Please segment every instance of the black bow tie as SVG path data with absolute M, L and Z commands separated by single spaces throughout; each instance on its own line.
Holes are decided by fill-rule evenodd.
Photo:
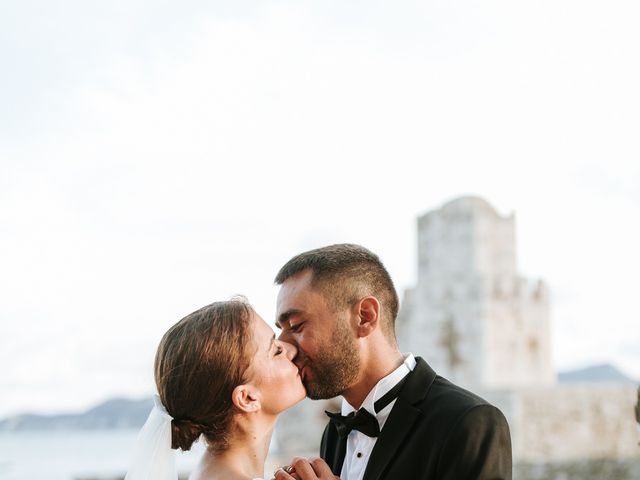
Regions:
M 360 408 L 357 412 L 352 412 L 345 417 L 338 413 L 325 412 L 330 418 L 330 422 L 334 425 L 340 438 L 346 438 L 352 430 L 357 430 L 370 437 L 377 437 L 380 433 L 379 424 L 377 418 L 364 408 Z M 406 376 L 388 392 L 374 403 L 374 409 L 376 413 L 381 411 L 397 397 L 407 377 Z
M 325 412 L 330 418 L 330 422 L 333 423 L 340 438 L 346 438 L 353 429 L 357 430 L 370 437 L 377 437 L 380 433 L 378 421 L 372 414 L 362 407 L 356 412 L 352 412 L 345 417 L 338 413 Z

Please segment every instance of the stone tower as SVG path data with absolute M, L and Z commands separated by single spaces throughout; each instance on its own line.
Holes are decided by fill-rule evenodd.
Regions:
M 552 366 L 549 326 L 549 290 L 542 280 L 532 281 L 518 276 L 516 265 L 515 224 L 513 214 L 503 217 L 486 201 L 477 197 L 461 197 L 418 218 L 418 279 L 415 287 L 405 292 L 397 327 L 401 349 L 423 356 L 439 374 L 458 384 L 474 388 L 495 389 L 550 385 L 556 382 Z

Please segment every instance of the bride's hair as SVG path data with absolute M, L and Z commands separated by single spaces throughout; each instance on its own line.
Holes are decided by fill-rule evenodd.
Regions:
M 245 376 L 253 354 L 250 324 L 253 310 L 244 298 L 240 297 L 228 301 L 216 302 L 192 313 L 181 320 L 167 331 L 160 342 L 155 359 L 155 379 L 161 401 L 172 418 L 172 448 L 188 451 L 200 435 L 204 435 L 210 448 L 218 452 L 227 448 L 233 413 L 232 394 L 235 387 L 246 382 Z

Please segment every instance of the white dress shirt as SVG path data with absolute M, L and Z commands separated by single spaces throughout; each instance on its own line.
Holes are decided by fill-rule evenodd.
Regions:
M 370 437 L 357 430 L 352 430 L 347 438 L 347 444 L 346 453 L 340 476 L 341 480 L 362 480 L 369 459 L 378 437 Z M 416 361 L 414 355 L 410 353 L 403 356 L 405 360 L 398 368 L 379 381 L 369 393 L 363 402 L 361 407 L 376 417 L 381 432 L 395 403 L 396 399 L 376 414 L 374 407 L 374 403 L 394 387 L 409 373 L 416 367 Z M 357 409 L 352 406 L 343 398 L 341 414 L 345 416 Z

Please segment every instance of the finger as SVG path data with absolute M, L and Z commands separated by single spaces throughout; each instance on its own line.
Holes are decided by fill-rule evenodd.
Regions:
M 309 462 L 303 458 L 297 457 L 291 462 L 295 469 L 295 473 L 298 475 L 301 480 L 319 480 L 313 468 Z
M 294 474 L 295 469 L 292 464 L 288 464 L 290 465 L 285 465 L 278 467 L 274 471 L 274 476 L 276 472 L 277 471 L 281 469 L 286 473 L 290 475 Z M 294 457 L 293 461 L 292 462 L 299 458 L 301 457 Z
M 317 457 L 313 457 L 308 460 L 317 476 L 323 479 L 326 478 L 334 478 L 333 473 L 331 469 L 328 465 L 322 458 Z
M 283 468 L 280 468 L 274 472 L 274 480 L 295 480 L 295 478 L 286 472 L 285 472 Z

